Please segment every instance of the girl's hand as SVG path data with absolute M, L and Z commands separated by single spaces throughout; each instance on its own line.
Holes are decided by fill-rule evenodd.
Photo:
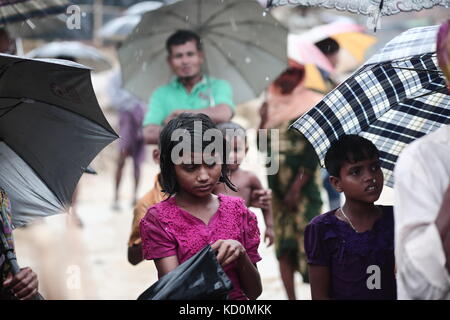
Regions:
M 9 274 L 3 284 L 5 288 L 9 288 L 12 294 L 17 298 L 21 300 L 28 300 L 34 298 L 38 291 L 38 282 L 37 275 L 28 267 L 19 270 L 21 271 L 15 275 Z
M 252 192 L 251 197 L 250 206 L 252 207 L 264 209 L 269 209 L 271 205 L 272 194 L 272 190 L 268 189 L 257 189 Z
M 223 266 L 225 266 L 230 263 L 238 259 L 247 253 L 245 249 L 240 242 L 230 239 L 227 240 L 218 240 L 213 244 L 211 245 L 212 249 L 217 251 L 217 255 L 216 257 L 219 263 Z
M 267 242 L 267 247 L 269 247 L 274 243 L 275 235 L 273 228 L 273 227 L 269 226 L 271 227 L 266 227 L 264 238 L 264 241 Z

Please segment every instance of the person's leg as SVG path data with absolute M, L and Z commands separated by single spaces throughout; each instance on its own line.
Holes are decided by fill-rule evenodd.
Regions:
M 119 210 L 120 208 L 118 201 L 119 203 L 119 190 L 121 182 L 123 169 L 127 155 L 125 152 L 121 151 L 119 155 L 115 176 L 115 184 L 113 210 Z
M 133 196 L 132 205 L 135 206 L 137 200 L 137 196 L 140 179 L 141 166 L 141 162 L 135 157 L 133 158 L 134 168 L 134 181 L 135 183 L 134 188 L 134 192 Z
M 77 186 L 73 193 L 72 198 L 71 204 L 71 208 L 69 210 L 69 220 L 70 220 L 80 227 L 80 228 L 83 227 L 83 223 L 81 219 L 78 214 L 77 209 L 77 201 L 79 190 L 79 186 Z
M 288 253 L 286 253 L 279 257 L 279 268 L 282 280 L 287 296 L 289 300 L 296 300 L 295 287 L 294 280 L 295 268 L 290 258 Z

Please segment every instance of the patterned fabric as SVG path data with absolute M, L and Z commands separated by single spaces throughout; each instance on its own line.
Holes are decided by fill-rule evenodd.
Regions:
M 258 227 L 256 215 L 247 208 L 243 199 L 219 194 L 219 208 L 207 224 L 190 213 L 177 206 L 175 196 L 157 204 L 149 209 L 145 217 L 140 221 L 140 229 L 144 258 L 149 260 L 173 256 L 177 256 L 179 263 L 183 263 L 208 244 L 212 244 L 220 239 L 233 239 L 239 241 L 244 247 L 253 264 L 262 259 L 258 253 L 258 248 L 260 241 L 260 233 Z M 230 300 L 243 300 L 248 299 L 241 289 L 240 282 L 236 268 L 236 263 L 230 263 L 223 268 L 233 284 L 233 289 L 230 293 Z
M 297 120 L 291 127 L 303 133 L 313 146 L 323 166 L 324 157 L 331 143 L 344 134 L 358 134 L 372 141 L 380 151 L 380 158 L 385 177 L 385 185 L 392 187 L 394 183 L 392 173 L 398 156 L 405 146 L 414 140 L 437 129 L 442 126 L 450 123 L 450 96 L 446 88 L 445 78 L 437 65 L 435 47 L 429 37 L 436 41 L 437 26 L 412 29 L 395 38 L 378 54 L 371 59 L 344 82 L 326 96 L 319 104 Z
M 336 9 L 338 10 L 367 15 L 373 14 L 375 10 L 379 11 L 381 0 L 267 0 L 267 7 L 275 6 L 290 5 L 316 6 L 331 9 Z M 450 1 L 446 0 L 384 0 L 380 15 L 393 15 L 401 12 L 416 11 L 432 8 L 432 7 L 437 5 L 446 6 L 450 6 Z
M 276 175 L 268 175 L 268 180 L 269 186 L 272 190 L 272 204 L 274 219 L 275 242 L 276 254 L 277 258 L 287 254 L 295 267 L 302 275 L 304 281 L 308 282 L 308 273 L 303 237 L 304 231 L 308 223 L 316 216 L 320 214 L 321 207 L 322 203 L 318 183 L 318 162 L 313 148 L 304 137 L 295 132 L 286 130 L 291 122 L 288 121 L 278 127 L 279 133 L 279 169 Z M 310 179 L 303 187 L 301 191 L 301 198 L 297 210 L 293 211 L 287 210 L 283 200 L 297 174 L 300 170 L 310 175 Z M 272 146 L 271 140 L 267 146 Z
M 160 172 L 155 176 L 153 188 L 149 191 L 141 198 L 137 202 L 134 208 L 133 215 L 132 230 L 130 236 L 128 245 L 131 247 L 133 245 L 139 245 L 142 241 L 140 235 L 139 226 L 140 222 L 147 212 L 150 207 L 166 199 L 167 197 L 162 191 L 161 193 L 162 188 L 159 182 Z
M 8 263 L 5 263 L 5 253 L 4 242 L 10 248 L 14 248 L 12 233 L 11 208 L 10 202 L 4 190 L 0 188 L 0 242 L 1 240 L 0 247 L 1 251 L 0 252 L 0 298 L 6 298 L 8 294 L 4 292 L 2 284 L 10 270 L 10 267 Z
M 16 22 L 24 21 L 31 18 L 39 17 L 54 14 L 62 13 L 66 12 L 67 7 L 71 4 L 69 0 L 48 0 L 42 1 L 20 0 L 2 0 L 0 3 L 0 25 Z

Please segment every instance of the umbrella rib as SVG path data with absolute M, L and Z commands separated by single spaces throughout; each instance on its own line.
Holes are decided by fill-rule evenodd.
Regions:
M 237 71 L 238 69 L 239 74 L 243 74 L 243 73 L 233 60 L 232 60 L 224 54 L 215 41 L 208 37 L 206 37 L 216 49 L 225 59 L 228 63 L 236 68 Z M 253 88 L 250 82 L 246 78 L 242 77 L 249 86 L 249 87 L 253 89 Z
M 215 31 L 211 31 L 210 33 L 225 38 L 239 42 L 246 45 L 254 47 L 276 58 L 279 58 L 273 54 L 269 52 L 264 48 L 256 44 L 249 41 L 246 41 L 233 36 Z
M 236 6 L 243 4 L 245 5 L 247 3 L 243 2 L 235 2 L 225 6 L 224 8 L 220 9 L 214 13 L 209 16 L 209 18 L 201 25 L 205 26 L 211 21 L 223 14 L 227 11 L 231 9 Z
M 192 26 L 193 27 L 197 26 L 196 25 L 190 22 L 189 19 L 186 19 L 177 14 L 173 13 L 175 12 L 170 11 L 165 13 L 166 16 L 171 16 L 178 19 L 179 20 Z
M 21 101 L 20 101 L 15 104 L 11 106 L 6 107 L 2 107 L 2 109 L 6 109 L 8 110 L 1 114 L 0 113 L 0 118 L 1 118 L 10 112 L 16 107 L 23 102 Z
M 265 21 L 257 21 L 251 20 L 249 21 L 237 22 L 238 27 L 239 26 L 246 25 L 265 25 L 278 28 L 284 28 L 282 27 L 276 26 L 272 23 Z M 211 24 L 213 25 L 208 25 L 208 29 L 219 27 L 222 27 L 230 25 L 230 23 L 228 22 L 219 22 L 221 23 Z
M 393 69 L 405 70 L 421 72 L 436 73 L 441 74 L 443 75 L 444 73 L 442 71 L 438 70 L 424 69 L 412 68 L 398 67 L 392 66 Z
M 9 144 L 5 141 L 3 141 L 9 148 L 23 160 L 46 187 L 53 193 L 55 197 L 58 201 L 63 207 L 66 207 L 66 205 L 62 200 L 57 197 L 57 194 L 41 176 L 34 168 L 33 166 L 29 164 L 26 160 L 13 146 Z M 71 201 L 67 204 L 71 205 Z

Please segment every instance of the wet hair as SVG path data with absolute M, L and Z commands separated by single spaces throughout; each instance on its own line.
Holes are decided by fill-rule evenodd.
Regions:
M 167 39 L 166 44 L 166 49 L 170 57 L 171 53 L 171 47 L 174 46 L 182 45 L 190 41 L 195 41 L 196 45 L 198 51 L 202 51 L 202 46 L 200 38 L 197 34 L 189 30 L 178 30 L 174 33 Z
M 323 54 L 328 55 L 337 53 L 339 51 L 340 47 L 337 41 L 329 37 L 325 39 L 315 43 L 316 46 Z
M 228 140 L 230 140 L 228 138 L 236 137 L 238 136 L 244 138 L 246 143 L 247 143 L 247 141 L 246 130 L 240 125 L 234 122 L 225 122 L 223 123 L 217 124 L 217 128 L 221 131 L 224 137 Z
M 160 134 L 159 144 L 160 154 L 160 165 L 163 191 L 167 194 L 172 195 L 179 191 L 179 186 L 176 178 L 175 165 L 172 158 L 172 151 L 178 144 L 183 143 L 183 139 L 176 141 L 171 141 L 174 136 L 175 130 L 180 129 L 190 136 L 191 146 L 191 150 L 196 150 L 195 143 L 200 140 L 201 142 L 201 150 L 204 151 L 207 146 L 213 142 L 203 139 L 204 133 L 208 130 L 218 130 L 213 121 L 205 114 L 182 113 L 177 117 L 171 120 L 162 130 Z M 219 151 L 222 158 L 222 164 L 221 175 L 218 181 L 225 183 L 232 191 L 238 191 L 229 178 L 229 170 L 226 161 L 228 155 L 222 150 Z M 222 146 L 225 147 L 226 143 L 225 137 L 219 132 L 218 136 L 222 139 Z M 201 132 L 195 131 L 197 127 L 193 124 L 197 122 L 201 122 Z
M 345 162 L 354 163 L 365 160 L 375 158 L 379 158 L 379 152 L 376 146 L 371 141 L 360 136 L 351 134 L 352 135 L 344 135 L 332 143 L 325 156 L 325 167 L 331 176 L 340 177 L 340 171 Z
M 278 76 L 275 80 L 273 84 L 276 90 L 278 90 L 282 95 L 286 95 L 291 93 L 303 80 L 305 76 L 305 69 L 302 67 L 289 67 Z

